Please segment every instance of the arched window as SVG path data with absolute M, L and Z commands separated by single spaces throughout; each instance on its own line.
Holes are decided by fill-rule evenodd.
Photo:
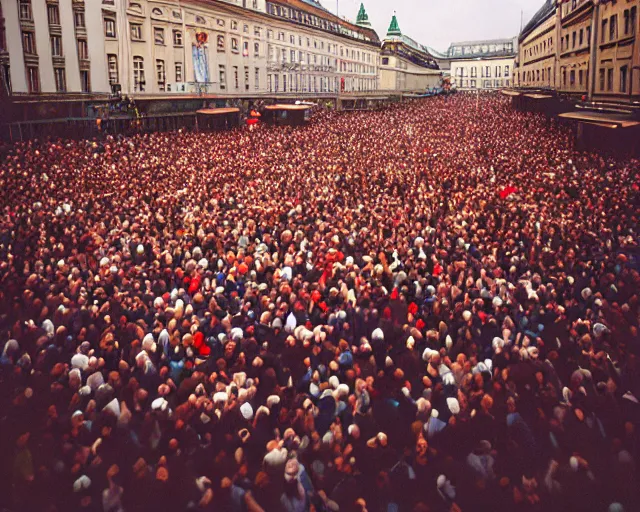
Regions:
M 142 8 L 141 4 L 135 3 L 130 3 L 129 6 L 129 10 L 142 14 L 143 11 Z

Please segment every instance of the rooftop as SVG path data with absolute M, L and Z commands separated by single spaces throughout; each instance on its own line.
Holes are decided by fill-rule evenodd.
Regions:
M 475 45 L 492 44 L 501 44 L 513 42 L 513 38 L 503 38 L 501 39 L 495 39 L 477 40 L 473 41 L 453 42 L 451 43 L 450 47 L 463 46 Z
M 498 39 L 493 39 L 458 42 L 453 42 L 449 47 L 444 58 L 455 59 L 462 59 L 486 57 L 509 56 L 516 54 L 517 38 L 502 38 Z
M 387 37 L 402 36 L 401 30 L 400 30 L 396 15 L 394 14 L 387 32 Z
M 268 3 L 283 6 L 316 16 L 327 21 L 332 32 L 336 32 L 357 39 L 364 39 L 371 43 L 379 43 L 379 39 L 377 34 L 370 25 L 354 23 L 338 17 L 325 8 L 319 1 L 313 0 L 268 0 Z M 297 23 L 301 23 L 289 17 L 284 18 Z
M 519 36 L 519 40 L 521 40 L 533 30 L 547 19 L 551 15 L 555 12 L 556 4 L 556 0 L 546 0 L 542 6 L 533 16 L 525 26 L 521 32 Z

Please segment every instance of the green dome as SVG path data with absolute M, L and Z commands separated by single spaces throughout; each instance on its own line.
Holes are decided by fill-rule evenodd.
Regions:
M 356 25 L 366 27 L 371 27 L 371 23 L 369 21 L 368 15 L 365 10 L 364 5 L 365 4 L 361 3 L 359 11 L 357 15 L 356 21 Z
M 388 29 L 387 36 L 401 36 L 402 34 L 398 24 L 398 22 L 395 14 L 394 14 L 391 21 L 390 25 Z

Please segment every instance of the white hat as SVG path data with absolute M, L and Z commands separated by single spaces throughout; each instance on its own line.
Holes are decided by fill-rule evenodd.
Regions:
M 240 411 L 243 417 L 247 420 L 251 420 L 253 417 L 253 409 L 251 405 L 247 402 L 246 402 L 240 407 Z
M 239 387 L 244 387 L 244 386 L 246 382 L 247 376 L 245 372 L 238 372 L 233 374 L 232 379 L 237 385 Z
M 90 375 L 87 379 L 87 380 L 86 384 L 94 391 L 99 388 L 103 383 L 104 385 L 104 380 L 103 376 L 101 372 L 97 372 Z
M 347 384 L 341 383 L 343 384 L 339 384 L 336 390 L 337 394 L 340 398 L 345 397 L 349 395 L 349 388 Z
M 80 477 L 74 482 L 73 487 L 74 492 L 80 492 L 87 489 L 91 486 L 91 482 L 90 478 L 86 475 L 83 475 Z
M 234 327 L 231 331 L 230 335 L 232 340 L 236 342 L 239 342 L 243 340 L 244 334 L 242 329 L 238 327 Z
M 578 471 L 579 467 L 579 462 L 577 458 L 578 457 L 573 456 L 571 457 L 570 457 L 569 461 L 571 469 L 575 472 Z
M 280 397 L 277 395 L 271 395 L 267 398 L 266 403 L 267 407 L 271 408 L 272 407 L 280 403 Z
M 450 411 L 453 415 L 459 414 L 460 410 L 460 406 L 458 401 L 455 397 L 450 397 L 446 399 L 447 405 Z
M 118 400 L 115 398 L 109 402 L 103 409 L 103 412 L 106 411 L 112 414 L 117 418 L 121 417 L 120 416 L 120 406 Z
M 455 385 L 455 380 L 454 376 L 452 372 L 447 372 L 442 376 L 443 384 L 446 385 Z
M 83 354 L 75 354 L 71 359 L 71 364 L 73 368 L 78 368 L 82 370 L 86 370 L 88 368 L 89 364 L 89 357 Z
M 154 400 L 151 405 L 152 410 L 159 410 L 164 411 L 168 408 L 168 403 L 163 397 L 159 397 Z
M 377 328 L 373 331 L 372 336 L 372 340 L 379 341 L 385 340 L 384 339 L 384 334 L 382 330 L 383 329 Z
M 228 399 L 228 395 L 227 393 L 222 391 L 223 392 L 218 392 L 213 395 L 213 401 L 217 403 L 218 402 L 226 402 Z
M 340 384 L 338 377 L 335 374 L 328 379 L 329 384 L 334 390 L 337 389 Z
M 437 351 L 430 349 L 432 348 L 426 347 L 421 358 L 425 361 L 429 361 L 433 353 L 437 353 Z
M 148 333 L 144 338 L 142 344 L 142 348 L 146 351 L 151 353 L 155 353 L 157 347 L 152 334 Z

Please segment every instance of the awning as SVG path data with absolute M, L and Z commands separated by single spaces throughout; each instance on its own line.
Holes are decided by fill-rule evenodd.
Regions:
M 551 95 L 537 94 L 524 94 L 525 97 L 537 100 L 544 99 L 549 99 L 553 97 Z
M 504 95 L 515 97 L 516 96 L 520 96 L 521 94 L 520 92 L 508 90 L 503 90 L 500 92 Z
M 222 115 L 236 113 L 240 112 L 239 108 L 211 108 L 207 109 L 200 109 L 195 113 L 202 115 Z
M 301 104 L 297 105 L 293 104 L 276 104 L 274 105 L 264 106 L 265 110 L 273 110 L 298 111 L 307 110 L 311 108 L 311 106 Z
M 629 128 L 639 126 L 640 122 L 629 119 L 618 115 L 596 112 L 568 112 L 557 115 L 561 118 L 569 119 L 598 126 L 612 128 Z

